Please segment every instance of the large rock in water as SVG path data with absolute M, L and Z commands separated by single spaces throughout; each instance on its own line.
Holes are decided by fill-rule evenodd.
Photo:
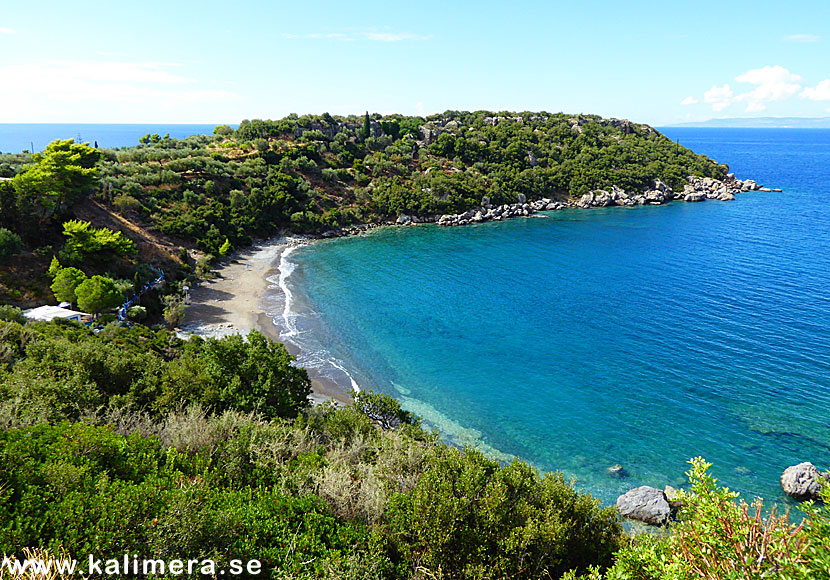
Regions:
M 800 501 L 812 499 L 817 499 L 820 488 L 825 484 L 825 479 L 815 466 L 809 462 L 803 462 L 797 465 L 788 467 L 783 473 L 780 480 L 781 486 L 784 492 L 795 499 Z
M 616 505 L 621 515 L 653 525 L 663 526 L 667 524 L 671 514 L 671 508 L 663 491 L 649 486 L 641 486 L 619 496 Z

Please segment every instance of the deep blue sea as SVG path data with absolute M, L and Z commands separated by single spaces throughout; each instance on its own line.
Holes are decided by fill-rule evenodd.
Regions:
M 729 164 L 737 176 L 784 189 L 784 193 L 746 193 L 733 202 L 675 203 L 666 206 L 563 211 L 530 218 L 455 228 L 428 226 L 380 229 L 365 236 L 314 243 L 283 257 L 281 279 L 290 296 L 292 307 L 276 319 L 284 337 L 303 347 L 301 363 L 344 381 L 346 371 L 359 386 L 392 393 L 454 443 L 476 445 L 500 460 L 520 456 L 545 471 L 559 470 L 576 479 L 576 486 L 610 502 L 635 485 L 683 485 L 689 457 L 705 456 L 722 483 L 750 498 L 783 499 L 777 480 L 786 466 L 809 459 L 823 469 L 830 467 L 830 130 L 670 129 L 663 132 L 692 149 Z M 605 474 L 607 466 L 622 464 L 630 476 L 620 481 Z
M 145 135 L 157 133 L 162 136 L 169 133 L 171 137 L 179 139 L 198 134 L 212 134 L 216 124 L 0 124 L 0 153 L 19 153 L 24 150 L 42 151 L 49 142 L 58 139 L 73 139 L 77 142 L 97 143 L 101 148 L 119 148 L 138 145 L 138 139 Z

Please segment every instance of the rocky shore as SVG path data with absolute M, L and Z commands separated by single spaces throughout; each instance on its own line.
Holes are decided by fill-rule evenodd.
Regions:
M 655 526 L 665 526 L 674 520 L 679 510 L 684 507 L 682 496 L 672 487 L 668 485 L 662 490 L 648 486 L 642 486 L 632 489 L 618 497 L 616 507 L 621 516 Z M 830 471 L 822 473 L 811 462 L 803 462 L 789 467 L 782 473 L 780 481 L 782 490 L 786 495 L 797 501 L 821 501 L 820 490 L 825 486 L 830 484 Z M 617 477 L 625 471 L 619 464 L 607 469 L 608 476 Z
M 658 179 L 648 191 L 628 192 L 614 185 L 610 190 L 594 190 L 579 197 L 560 201 L 544 198 L 528 202 L 524 194 L 519 194 L 517 203 L 494 206 L 486 195 L 479 206 L 462 213 L 424 216 L 402 214 L 395 220 L 332 229 L 322 234 L 324 238 L 338 237 L 358 234 L 377 227 L 397 225 L 408 226 L 423 223 L 434 223 L 440 226 L 459 226 L 518 217 L 525 217 L 541 211 L 555 211 L 571 208 L 584 209 L 615 206 L 626 207 L 641 205 L 662 205 L 673 201 L 688 202 L 700 202 L 708 200 L 731 201 L 739 194 L 753 191 L 768 192 L 781 192 L 782 190 L 765 187 L 750 179 L 740 180 L 730 173 L 724 180 L 690 176 L 682 191 L 674 191 L 669 185 Z

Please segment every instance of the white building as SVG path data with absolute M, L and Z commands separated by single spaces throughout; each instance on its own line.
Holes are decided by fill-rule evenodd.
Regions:
M 49 305 L 46 305 L 30 309 L 23 311 L 24 316 L 31 319 L 41 321 L 51 321 L 57 318 L 72 320 L 79 322 L 83 322 L 91 318 L 90 314 L 85 313 L 57 306 Z

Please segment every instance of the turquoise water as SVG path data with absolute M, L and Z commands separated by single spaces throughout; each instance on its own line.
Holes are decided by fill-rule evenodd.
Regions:
M 577 486 L 610 502 L 634 485 L 682 485 L 689 457 L 701 455 L 711 461 L 722 483 L 751 497 L 782 498 L 777 478 L 787 465 L 808 460 L 826 469 L 830 464 L 830 131 L 689 129 L 669 129 L 668 135 L 733 167 L 739 177 L 750 177 L 786 193 L 744 193 L 736 201 L 554 212 L 546 216 L 457 228 L 419 227 L 382 229 L 364 237 L 321 242 L 292 252 L 282 263 L 282 281 L 293 300 L 282 335 L 304 348 L 303 363 L 342 380 L 344 370 L 362 387 L 389 392 L 442 431 L 449 442 L 478 445 L 501 460 L 517 455 L 544 470 L 560 470 L 576 479 Z M 619 481 L 604 474 L 607 466 L 620 462 L 631 476 Z

